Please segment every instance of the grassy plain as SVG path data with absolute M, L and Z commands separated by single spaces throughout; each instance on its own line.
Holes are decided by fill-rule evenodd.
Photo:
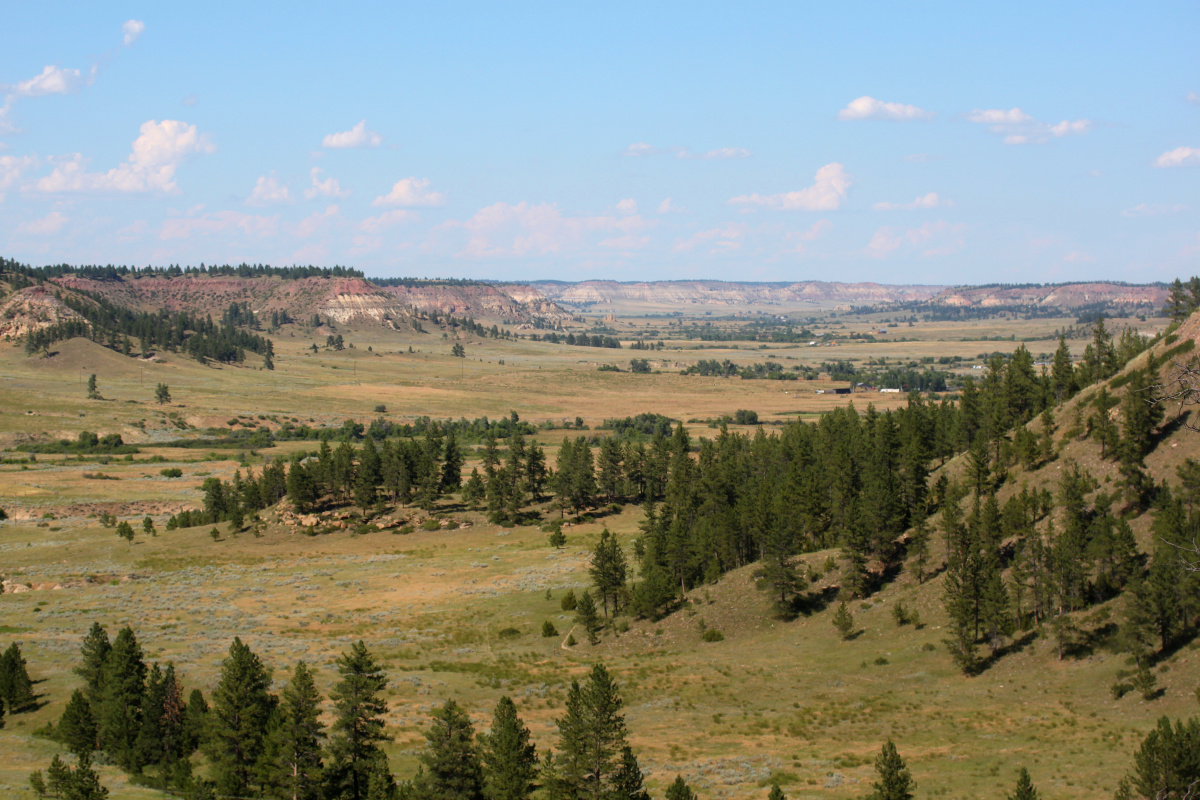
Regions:
M 431 708 L 451 696 L 484 728 L 500 695 L 511 695 L 542 748 L 550 746 L 569 680 L 603 659 L 620 681 L 632 741 L 657 797 L 678 772 L 704 797 L 761 798 L 774 777 L 791 799 L 859 797 L 869 791 L 874 757 L 885 738 L 894 738 L 925 797 L 1003 797 L 1026 765 L 1045 798 L 1108 797 L 1131 762 L 1131 751 L 1158 716 L 1195 713 L 1200 651 L 1183 647 L 1159 677 L 1166 694 L 1148 703 L 1134 693 L 1115 701 L 1107 690 L 1127 659 L 1104 650 L 1060 663 L 1049 639 L 1037 637 L 977 678 L 961 677 L 942 644 L 941 578 L 918 585 L 907 572 L 872 599 L 851 605 L 861 636 L 842 642 L 826 609 L 789 621 L 777 619 L 748 569 L 696 590 L 685 609 L 659 623 L 639 622 L 596 645 L 562 646 L 572 620 L 558 605 L 565 591 L 587 586 L 587 557 L 604 524 L 629 548 L 642 513 L 635 507 L 566 528 L 568 546 L 554 551 L 536 527 L 501 528 L 453 503 L 442 510 L 458 529 L 302 535 L 269 517 L 259 535 L 209 537 L 209 527 L 165 532 L 166 513 L 199 502 L 198 485 L 208 474 L 228 478 L 238 466 L 231 452 L 146 447 L 131 460 L 86 461 L 2 452 L 0 503 L 15 519 L 0 525 L 0 573 L 35 589 L 1 596 L 0 645 L 20 641 L 44 704 L 35 712 L 7 717 L 0 735 L 0 794 L 22 797 L 29 771 L 45 767 L 57 747 L 32 731 L 59 716 L 73 686 L 79 643 L 90 623 L 134 627 L 150 658 L 174 661 L 186 685 L 210 691 L 231 638 L 238 634 L 283 678 L 299 658 L 316 667 L 323 691 L 333 683 L 335 656 L 362 637 L 388 668 L 392 770 L 411 775 Z M 977 341 L 982 336 L 1044 337 L 1027 345 L 1035 354 L 1054 351 L 1053 331 L 1073 319 L 913 326 L 891 329 L 917 339 L 820 347 L 668 341 L 664 352 L 610 351 L 532 343 L 466 340 L 467 359 L 454 359 L 441 335 L 364 330 L 342 331 L 353 350 L 310 352 L 315 336 L 277 336 L 277 369 L 203 366 L 169 354 L 160 362 L 136 362 L 81 341 L 65 342 L 50 359 L 28 359 L 16 348 L 0 347 L 0 443 L 10 448 L 39 434 L 72 438 L 81 430 L 121 433 L 127 441 L 167 441 L 196 428 L 221 427 L 237 415 L 259 423 L 369 421 L 383 404 L 390 419 L 519 415 L 530 421 L 602 420 L 650 411 L 684 420 L 713 418 L 745 407 L 767 421 L 807 418 L 841 403 L 900 405 L 896 394 L 815 395 L 829 381 L 743 381 L 670 374 L 699 358 L 810 364 L 840 358 L 906 360 L 954 354 L 968 359 L 1015 344 Z M 125 543 L 96 521 L 100 510 L 137 522 L 148 512 L 158 523 L 158 535 Z M 1151 456 L 1162 470 L 1197 451 L 1196 434 L 1179 429 Z M 664 372 L 651 375 L 597 372 L 597 365 L 645 356 Z M 113 799 L 151 797 L 112 768 L 102 769 Z M 919 612 L 924 625 L 896 627 L 890 611 L 898 601 Z M 313 444 L 293 443 L 246 457 L 256 470 L 264 457 Z M 81 383 L 94 371 L 104 400 L 87 400 Z M 803 556 L 831 584 L 824 551 Z M 1062 460 L 1028 479 L 1033 486 L 1052 481 Z M 159 381 L 171 386 L 170 406 L 152 402 Z M 1087 460 L 1090 445 L 1072 443 L 1063 456 Z M 724 642 L 703 642 L 704 628 L 721 630 Z M 550 448 L 567 433 L 558 429 L 540 436 Z M 695 422 L 693 436 L 714 435 L 705 423 Z M 182 468 L 183 478 L 162 478 L 166 467 Z M 1088 463 L 1104 481 L 1114 468 Z M 831 324 L 867 328 L 867 322 L 838 319 Z M 541 637 L 547 619 L 561 635 Z M 1118 615 L 1111 603 L 1091 613 Z

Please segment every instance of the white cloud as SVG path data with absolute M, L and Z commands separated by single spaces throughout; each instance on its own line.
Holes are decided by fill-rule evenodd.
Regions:
M 557 205 L 552 203 L 533 204 L 521 202 L 514 205 L 502 202 L 483 208 L 464 223 L 453 223 L 453 227 L 461 227 L 469 233 L 469 239 L 459 256 L 482 257 L 509 255 L 522 256 L 554 254 L 586 244 L 590 233 L 616 233 L 628 236 L 653 227 L 655 222 L 636 215 L 620 217 L 608 216 L 567 217 L 563 215 Z M 620 247 L 633 241 L 606 237 L 607 245 Z
M 289 203 L 293 200 L 287 186 L 282 184 L 273 176 L 260 176 L 251 194 L 246 201 L 247 205 L 260 206 L 265 206 L 284 203 Z
M 790 232 L 785 235 L 785 240 L 796 243 L 793 252 L 801 253 L 805 251 L 808 242 L 815 241 L 832 229 L 833 225 L 829 220 L 819 220 L 806 230 L 798 232 Z
M 692 251 L 698 245 L 708 245 L 710 254 L 733 251 L 740 248 L 743 240 L 749 231 L 748 225 L 737 223 L 729 223 L 719 227 L 698 232 L 688 239 L 677 241 L 672 250 L 679 253 Z
M 366 129 L 365 118 L 349 130 L 327 135 L 323 138 L 322 146 L 326 148 L 369 148 L 381 146 L 383 140 L 380 134 Z
M 35 236 L 43 236 L 57 234 L 69 219 L 58 211 L 53 211 L 44 217 L 18 225 L 17 232 Z
M 1019 108 L 1006 109 L 976 109 L 964 116 L 966 120 L 973 123 L 987 125 L 992 133 L 1003 136 L 1006 144 L 1019 144 L 1044 143 L 1053 138 L 1087 134 L 1094 124 L 1088 119 L 1066 120 L 1053 124 L 1040 122 Z
M 648 245 L 651 237 L 645 236 L 626 235 L 624 236 L 607 238 L 600 241 L 598 246 L 623 251 L 629 251 L 641 249 Z
M 637 200 L 630 198 L 623 199 L 617 203 L 616 208 L 622 214 L 636 214 L 638 210 Z
M 835 162 L 822 167 L 816 172 L 814 185 L 804 189 L 785 193 L 770 195 L 753 194 L 734 197 L 729 200 L 729 204 L 747 207 L 762 207 L 789 210 L 816 210 L 825 211 L 838 209 L 845 198 L 847 191 L 851 184 L 851 179 L 842 164 Z
M 1194 91 L 1190 91 L 1186 97 L 1186 101 L 1191 104 L 1200 106 L 1200 94 Z
M 1063 259 L 1065 262 L 1073 264 L 1094 263 L 1096 262 L 1096 258 L 1089 254 L 1078 251 L 1073 251 L 1066 254 Z
M 653 154 L 659 151 L 648 143 L 640 142 L 629 145 L 623 153 L 627 156 L 640 156 Z
M 4 192 L 16 184 L 20 178 L 23 172 L 38 166 L 39 162 L 38 158 L 34 156 L 0 156 L 0 202 L 4 201 Z
M 373 217 L 368 217 L 358 224 L 358 228 L 365 233 L 377 233 L 386 228 L 399 224 L 414 221 L 420 218 L 419 213 L 403 209 L 395 209 Z
M 133 142 L 131 154 L 125 162 L 105 173 L 87 173 L 84 168 L 85 162 L 81 154 L 77 154 L 58 164 L 50 175 L 39 180 L 35 185 L 39 191 L 51 193 L 66 192 L 149 192 L 172 193 L 178 190 L 173 176 L 179 164 L 190 155 L 212 153 L 216 148 L 205 135 L 198 132 L 196 126 L 173 120 L 149 120 L 140 127 L 141 135 Z
M 321 230 L 332 220 L 336 219 L 339 215 L 339 207 L 335 204 L 329 204 L 324 211 L 315 213 L 301 220 L 292 231 L 294 235 L 300 238 L 306 238 Z
M 909 203 L 902 203 L 880 202 L 873 207 L 877 210 L 906 210 L 929 209 L 943 207 L 951 207 L 955 205 L 952 200 L 940 198 L 936 192 L 931 192 L 923 196 L 918 197 Z
M 135 19 L 131 19 L 122 24 L 123 39 L 123 43 L 126 47 L 132 45 L 141 35 L 144 31 L 146 26 L 144 22 Z
M 342 189 L 338 180 L 334 178 L 320 179 L 322 171 L 319 167 L 313 167 L 310 172 L 312 186 L 304 191 L 304 198 L 309 199 L 314 199 L 321 196 L 344 198 L 350 196 L 350 191 Z
M 85 82 L 80 69 L 65 69 L 49 65 L 43 68 L 42 73 L 30 79 L 13 84 L 4 84 L 4 91 L 9 95 L 21 97 L 32 97 L 56 94 L 67 94 L 78 90 Z
M 668 197 L 659 204 L 656 211 L 660 214 L 664 214 L 683 211 L 683 210 L 679 205 L 674 202 L 672 198 Z
M 898 251 L 917 251 L 922 256 L 950 255 L 962 248 L 964 224 L 952 225 L 940 220 L 932 223 L 926 223 L 917 228 L 899 230 L 886 226 L 879 228 L 866 248 L 866 255 L 881 259 Z
M 838 119 L 847 121 L 866 120 L 873 119 L 895 121 L 911 121 L 932 119 L 935 115 L 931 112 L 912 105 L 908 105 L 892 102 L 884 102 L 868 96 L 862 96 L 852 101 L 843 109 L 838 112 Z
M 1135 218 L 1165 215 L 1187 211 L 1189 206 L 1181 204 L 1170 205 L 1162 204 L 1153 204 L 1141 203 L 1133 207 L 1121 211 L 1121 216 L 1129 218 Z
M 445 205 L 447 194 L 429 190 L 430 180 L 410 177 L 396 182 L 389 193 L 376 198 L 371 205 L 378 206 L 386 206 L 390 205 L 410 207 L 427 207 Z
M 130 242 L 138 240 L 145 234 L 149 227 L 147 221 L 143 219 L 138 219 L 129 225 L 116 231 L 117 240 L 121 242 Z
M 189 238 L 194 234 L 217 234 L 238 231 L 247 236 L 264 237 L 274 236 L 278 231 L 279 216 L 268 217 L 245 214 L 233 211 L 223 211 L 210 214 L 164 220 L 159 239 L 165 240 L 183 238 Z
M 1164 153 L 1158 157 L 1154 164 L 1157 167 L 1168 167 L 1193 166 L 1200 165 L 1200 148 L 1182 146 Z

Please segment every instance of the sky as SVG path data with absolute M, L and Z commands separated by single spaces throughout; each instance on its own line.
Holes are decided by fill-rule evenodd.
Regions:
M 1200 3 L 1048 2 L 999 3 L 637 2 L 575 3 L 14 3 L 5 8 L 0 37 L 0 254 L 28 263 L 187 265 L 240 262 L 356 266 L 371 276 L 444 276 L 507 280 L 696 279 L 963 284 L 1091 280 L 1166 281 L 1200 272 Z

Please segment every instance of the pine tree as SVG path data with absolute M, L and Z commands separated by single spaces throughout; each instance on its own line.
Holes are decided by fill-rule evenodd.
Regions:
M 768 796 L 768 800 L 787 800 L 786 796 L 780 787 L 778 783 L 772 782 L 770 791 Z
M 171 403 L 172 399 L 169 391 L 169 387 L 164 383 L 158 383 L 155 390 L 155 400 L 159 405 Z
M 293 457 L 288 469 L 286 484 L 288 498 L 298 513 L 306 513 L 310 510 L 317 498 L 317 492 L 315 483 L 307 467 L 301 463 L 299 455 Z
M 484 782 L 483 795 L 489 800 L 527 800 L 535 787 L 538 760 L 535 747 L 530 740 L 530 731 L 519 718 L 516 708 L 510 698 L 503 696 L 497 703 L 490 732 L 479 737 L 481 746 L 480 759 L 483 768 Z
M 650 796 L 644 787 L 644 777 L 637 760 L 630 747 L 626 745 L 622 747 L 620 764 L 613 778 L 613 797 L 623 800 L 650 800 Z
M 58 734 L 69 751 L 78 756 L 95 751 L 97 740 L 97 727 L 92 714 L 91 706 L 83 692 L 77 688 L 72 694 L 57 725 Z
M 568 692 L 565 716 L 556 721 L 558 729 L 558 755 L 549 759 L 545 771 L 549 795 L 556 800 L 599 800 L 609 795 L 618 780 L 627 785 L 632 779 L 631 770 L 636 768 L 636 760 L 624 753 L 628 746 L 621 702 L 615 683 L 603 665 L 598 664 L 593 667 L 584 686 L 573 680 Z
M 609 601 L 611 600 L 614 614 L 618 611 L 618 603 L 626 584 L 627 563 L 616 537 L 605 526 L 593 554 L 589 572 L 601 598 L 605 616 L 608 616 Z
M 673 783 L 668 786 L 665 795 L 666 800 L 697 800 L 697 796 L 691 789 L 681 776 L 678 774 Z
M 207 733 L 209 708 L 201 690 L 197 688 L 192 690 L 185 705 L 184 722 L 184 751 L 190 755 L 194 751 L 199 748 Z
M 889 738 L 876 760 L 875 767 L 879 780 L 872 784 L 873 791 L 868 800 L 910 800 L 914 797 L 913 792 L 915 785 L 903 759 L 899 755 L 893 742 Z
M 108 790 L 100 783 L 98 773 L 91 767 L 90 758 L 86 755 L 80 758 L 75 768 L 65 767 L 66 775 L 65 786 L 61 793 L 62 800 L 102 800 L 110 795 Z
M 18 713 L 30 707 L 34 701 L 33 685 L 27 671 L 27 665 L 18 644 L 12 642 L 0 658 L 0 693 L 10 713 Z
M 47 769 L 46 782 L 52 795 L 62 798 L 71 785 L 71 769 L 56 753 L 52 759 Z
M 601 625 L 596 605 L 589 591 L 585 590 L 583 594 L 579 599 L 576 611 L 575 623 L 585 628 L 590 644 L 596 645 L 599 641 L 599 632 Z
M 288 684 L 282 689 L 275 719 L 268 737 L 262 762 L 265 769 L 263 782 L 282 800 L 319 800 L 322 795 L 323 780 L 322 743 L 325 736 L 324 727 L 319 720 L 321 697 L 316 688 L 312 674 L 302 660 L 297 665 Z
M 464 461 L 464 456 L 458 444 L 453 428 L 449 428 L 443 448 L 443 458 L 440 489 L 443 493 L 457 492 L 462 484 L 461 474 Z
M 97 385 L 97 377 L 95 373 L 89 375 L 87 386 L 87 395 L 88 399 L 100 399 L 100 396 Z
M 81 646 L 82 663 L 74 670 L 85 682 L 84 691 L 94 710 L 99 706 L 102 691 L 104 662 L 112 648 L 106 631 L 98 622 L 94 621 Z
M 236 636 L 222 665 L 220 676 L 212 695 L 205 741 L 205 750 L 211 764 L 218 794 L 238 797 L 252 795 L 256 790 L 256 767 L 263 750 L 269 721 L 277 701 L 269 692 L 270 674 L 260 659 Z
M 364 800 L 369 786 L 370 772 L 376 759 L 383 756 L 378 744 L 390 739 L 384 731 L 383 715 L 387 713 L 387 705 L 381 696 L 388 683 L 386 675 L 376 663 L 361 639 L 337 659 L 337 667 L 340 678 L 331 693 L 336 713 L 330 741 L 327 774 L 327 795 L 342 800 Z
M 1040 800 L 1040 796 L 1032 782 L 1027 768 L 1022 767 L 1019 773 L 1015 791 L 1011 794 L 1007 795 L 1007 800 Z
M 449 699 L 433 713 L 433 726 L 425 733 L 427 745 L 418 758 L 424 769 L 416 781 L 417 796 L 423 800 L 483 800 L 484 780 L 474 736 L 474 730 L 469 718 L 453 699 Z
M 482 479 L 476 468 L 472 468 L 471 474 L 462 489 L 462 500 L 472 509 L 476 509 L 481 501 L 486 495 L 486 489 Z
M 844 600 L 839 605 L 833 619 L 833 624 L 838 631 L 842 638 L 848 640 L 854 632 L 855 623 L 853 616 Z
M 142 722 L 142 706 L 145 690 L 146 669 L 141 648 L 131 628 L 125 627 L 118 634 L 104 663 L 101 695 L 97 717 L 100 745 L 120 767 L 133 772 L 140 770 L 136 743 Z

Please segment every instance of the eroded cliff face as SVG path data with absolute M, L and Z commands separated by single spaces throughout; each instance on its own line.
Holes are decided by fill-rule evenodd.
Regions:
M 669 281 L 622 283 L 611 281 L 586 281 L 578 283 L 539 281 L 530 285 L 551 300 L 573 304 L 594 304 L 628 302 L 689 305 L 694 304 L 730 305 L 737 304 L 771 304 L 796 303 L 864 305 L 930 299 L 945 287 L 935 286 L 884 285 L 873 283 L 846 283 L 815 281 L 792 283 L 747 283 L 716 281 Z
M 1107 303 L 1134 307 L 1141 306 L 1160 308 L 1165 304 L 1169 291 L 1168 287 L 1147 285 L 1129 285 L 1101 282 L 1019 287 L 959 287 L 945 290 L 934 298 L 934 302 L 952 306 L 973 307 L 1022 306 L 1044 306 L 1071 310 L 1095 303 Z
M 51 290 L 44 286 L 32 286 L 20 290 L 5 298 L 0 304 L 0 340 L 8 341 L 22 337 L 29 333 L 63 322 L 83 319 L 80 315 L 62 303 Z
M 538 317 L 551 321 L 568 318 L 563 310 L 530 287 L 479 285 L 457 286 L 448 284 L 411 287 L 380 287 L 365 279 L 352 277 L 313 277 L 291 280 L 270 276 L 249 278 L 187 275 L 172 277 L 152 276 L 104 282 L 70 275 L 55 280 L 60 286 L 94 293 L 124 307 L 148 311 L 163 309 L 218 316 L 233 303 L 247 303 L 260 318 L 274 311 L 287 311 L 293 318 L 304 322 L 315 313 L 343 325 L 356 322 L 390 324 L 408 318 L 414 314 L 431 312 L 513 323 L 529 322 Z M 519 291 L 521 298 L 517 300 L 506 288 Z

